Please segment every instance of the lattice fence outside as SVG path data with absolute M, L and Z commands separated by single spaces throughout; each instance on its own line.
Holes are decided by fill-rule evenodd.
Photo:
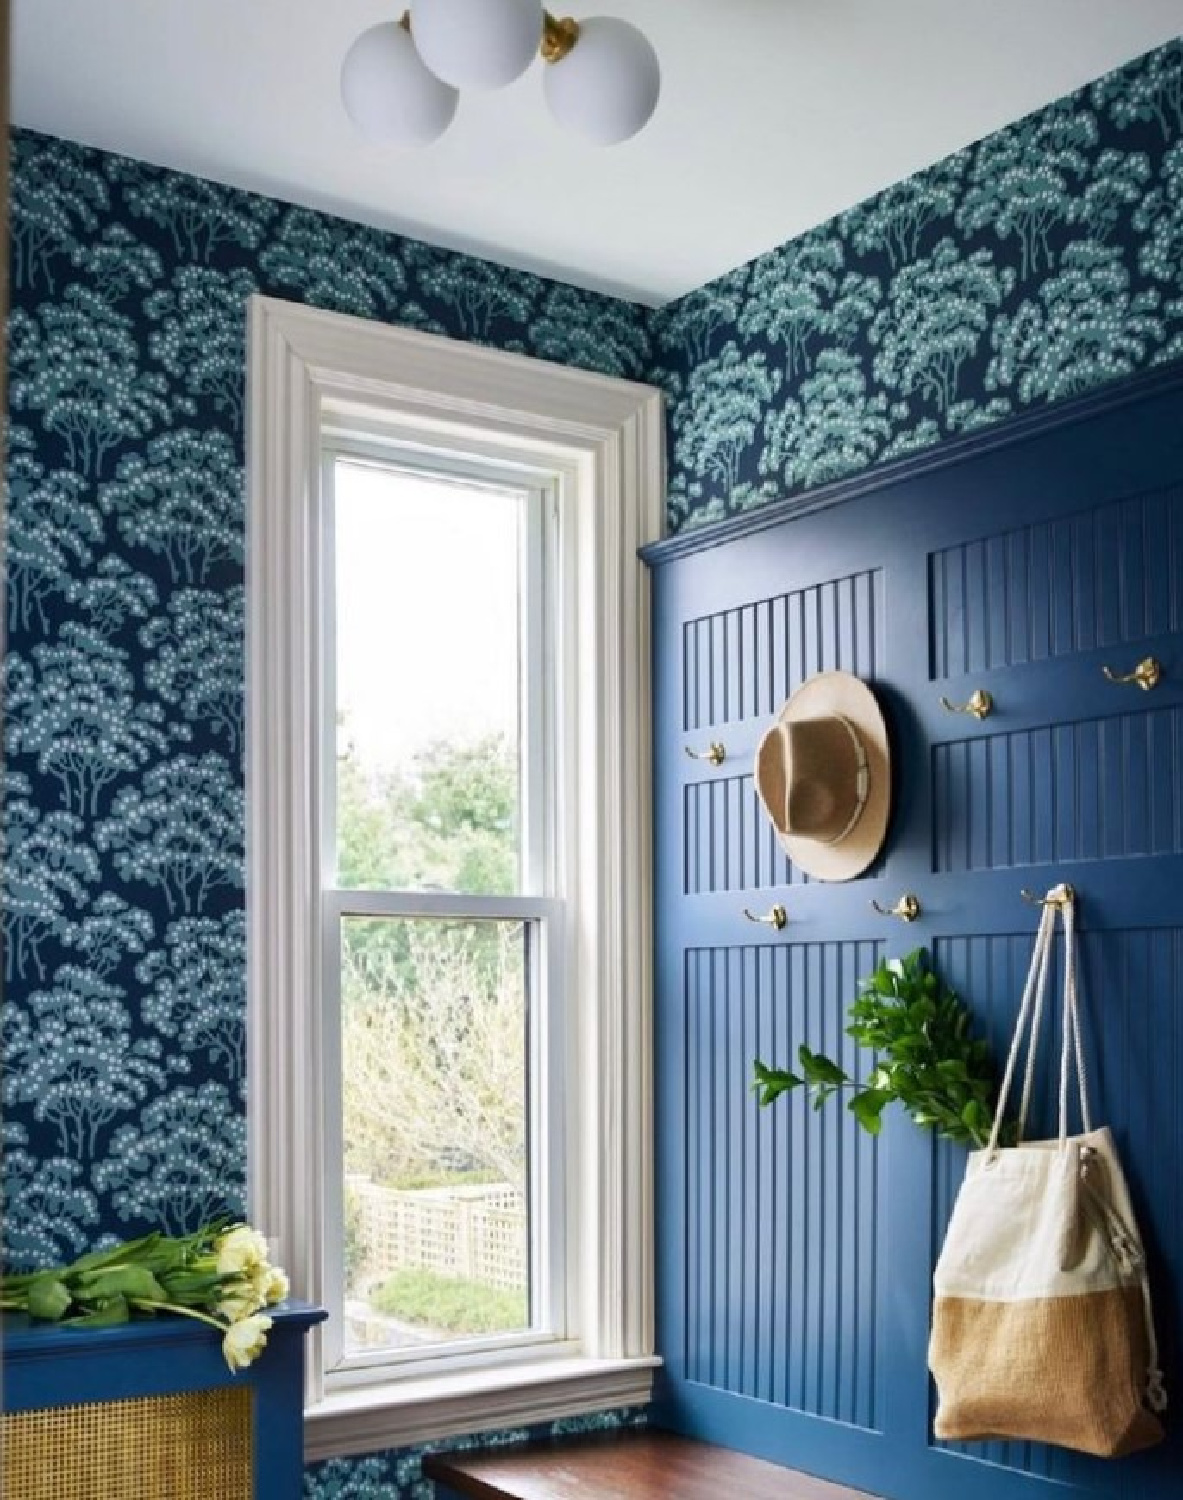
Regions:
M 508 1183 L 409 1190 L 387 1188 L 364 1178 L 350 1177 L 346 1187 L 358 1208 L 361 1240 L 366 1247 L 366 1271 L 379 1277 L 407 1267 L 430 1269 L 442 1275 L 513 1291 L 525 1290 L 528 1282 L 528 1233 L 526 1205 L 522 1194 Z

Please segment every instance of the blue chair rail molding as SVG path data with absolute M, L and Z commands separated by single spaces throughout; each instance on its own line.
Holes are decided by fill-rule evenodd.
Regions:
M 115 1404 L 146 1397 L 179 1396 L 246 1388 L 251 1393 L 250 1445 L 254 1479 L 253 1500 L 290 1500 L 301 1493 L 303 1466 L 303 1391 L 305 1334 L 328 1315 L 322 1309 L 293 1299 L 269 1310 L 273 1321 L 265 1350 L 246 1370 L 231 1375 L 223 1358 L 219 1334 L 192 1319 L 167 1315 L 107 1328 L 80 1328 L 32 1321 L 23 1315 L 5 1315 L 0 1331 L 3 1341 L 3 1423 L 21 1414 L 100 1404 Z M 168 1500 L 146 1488 L 142 1500 Z M 9 1500 L 23 1499 L 9 1491 Z
M 658 1375 L 652 1423 L 896 1500 L 1175 1500 L 1183 1495 L 1183 1171 L 1183 367 L 1177 364 L 650 548 L 654 618 L 655 1008 Z M 964 1154 L 892 1112 L 874 1139 L 838 1104 L 814 1114 L 801 1090 L 761 1111 L 750 1090 L 753 1058 L 790 1066 L 802 1043 L 864 1078 L 869 1059 L 845 1033 L 846 1009 L 877 962 L 922 947 L 965 1002 L 1002 1065 L 1038 920 L 1022 890 L 1043 893 L 1064 881 L 1076 888 L 1082 1001 L 1092 1110 L 1114 1130 L 1145 1239 L 1171 1407 L 1166 1442 L 1138 1456 L 1110 1462 L 1035 1443 L 936 1441 L 927 1357 L 932 1272 L 964 1168 Z M 807 880 L 787 861 L 755 796 L 751 763 L 762 732 L 802 680 L 839 667 L 870 683 L 889 719 L 895 787 L 887 844 L 869 872 L 841 885 Z M 1055 1055 L 1045 1032 L 1030 1137 L 1053 1135 Z M 891 918 L 903 892 L 916 896 L 915 920 Z M 1147 657 L 1162 667 L 1152 684 L 1135 676 Z M 715 742 L 726 747 L 721 761 L 689 757 Z M 787 921 L 774 926 L 747 921 L 782 907 Z M 987 700 L 986 716 L 950 710 Z

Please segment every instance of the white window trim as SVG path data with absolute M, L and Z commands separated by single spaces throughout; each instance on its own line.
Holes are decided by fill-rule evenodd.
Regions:
M 318 725 L 318 535 L 315 511 L 324 418 L 381 406 L 419 433 L 433 431 L 479 452 L 502 452 L 507 440 L 571 476 L 575 491 L 568 561 L 577 572 L 578 624 L 560 665 L 566 681 L 578 683 L 570 711 L 579 807 L 573 964 L 583 983 L 572 1021 L 580 1149 L 571 1190 L 581 1210 L 575 1239 L 581 1297 L 579 1355 L 323 1395 L 319 1339 L 308 1360 L 306 1447 L 310 1458 L 344 1454 L 648 1400 L 653 1374 L 651 757 L 649 591 L 637 549 L 661 535 L 664 489 L 662 397 L 653 388 L 256 295 L 250 299 L 247 598 L 248 1173 L 251 1217 L 278 1245 L 298 1295 L 317 1303 L 323 1292 L 320 1080 L 321 1036 L 315 1000 L 320 963 Z

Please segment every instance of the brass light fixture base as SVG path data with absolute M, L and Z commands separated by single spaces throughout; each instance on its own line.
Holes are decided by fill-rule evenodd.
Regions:
M 544 61 L 551 64 L 559 62 L 571 52 L 577 42 L 580 32 L 579 24 L 572 18 L 557 19 L 548 12 L 544 11 L 543 33 L 540 48 L 540 54 Z

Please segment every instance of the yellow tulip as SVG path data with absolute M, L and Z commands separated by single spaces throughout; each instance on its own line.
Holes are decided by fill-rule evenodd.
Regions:
M 244 1369 L 262 1352 L 266 1344 L 266 1335 L 272 1324 L 272 1320 L 264 1315 L 255 1314 L 241 1319 L 231 1324 L 223 1339 L 223 1352 L 228 1366 L 232 1372 Z

